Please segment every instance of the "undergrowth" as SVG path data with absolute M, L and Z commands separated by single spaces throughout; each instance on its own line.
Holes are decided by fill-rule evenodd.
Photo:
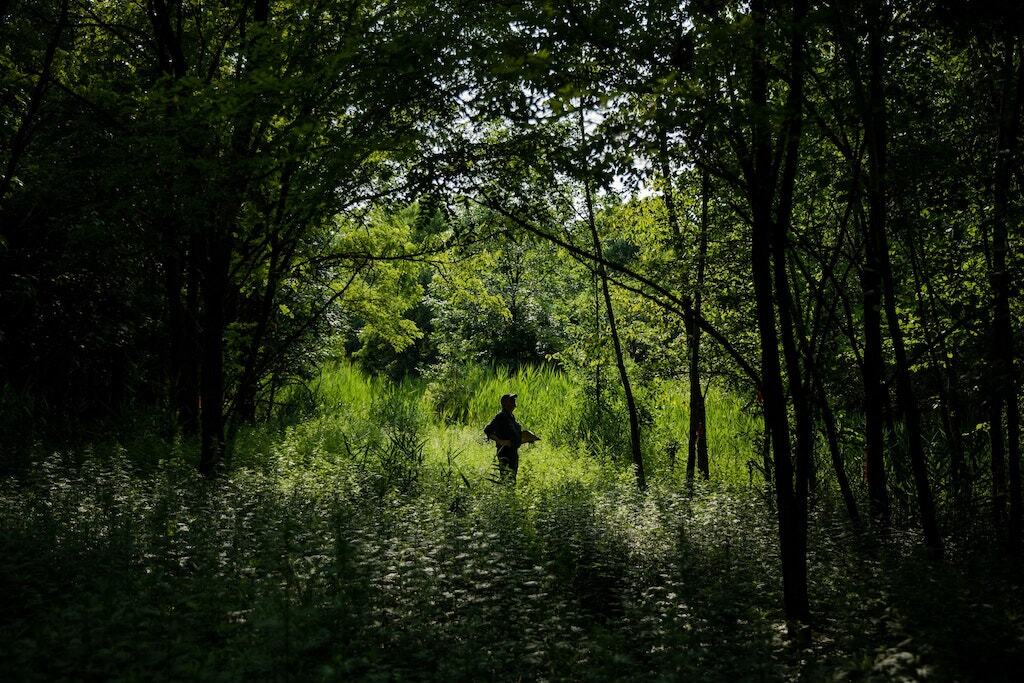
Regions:
M 0 487 L 0 680 L 787 680 L 983 680 L 1012 679 L 1021 657 L 1022 600 L 1015 567 L 1004 562 L 981 532 L 950 541 L 950 561 L 932 565 L 919 551 L 915 534 L 896 531 L 884 538 L 855 532 L 823 496 L 812 515 L 809 563 L 814 622 L 810 633 L 791 632 L 782 621 L 775 521 L 769 500 L 741 476 L 688 490 L 665 466 L 644 497 L 636 492 L 629 470 L 566 439 L 548 439 L 524 449 L 520 481 L 515 489 L 493 483 L 493 452 L 478 433 L 487 405 L 469 409 L 469 424 L 434 419 L 430 393 L 414 383 L 394 386 L 364 377 L 348 368 L 324 376 L 315 412 L 280 433 L 242 433 L 231 468 L 211 482 L 197 476 L 184 446 L 171 445 L 157 462 L 143 462 L 118 446 L 40 456 L 24 476 Z M 523 399 L 524 418 L 546 435 L 567 413 L 527 407 L 538 395 Z

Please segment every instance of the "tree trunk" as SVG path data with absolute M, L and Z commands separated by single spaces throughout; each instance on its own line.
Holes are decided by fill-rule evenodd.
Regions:
M 195 435 L 199 428 L 201 395 L 199 370 L 202 363 L 197 331 L 198 317 L 199 261 L 205 257 L 198 246 L 199 238 L 193 233 L 186 241 L 180 227 L 186 223 L 181 217 L 180 197 L 171 196 L 172 212 L 166 219 L 164 238 L 168 336 L 168 391 L 177 424 L 186 435 Z M 148 9 L 157 69 L 169 89 L 187 74 L 181 31 L 175 28 L 175 18 L 166 0 L 151 0 Z M 177 97 L 169 98 L 166 114 L 172 123 L 178 112 Z M 192 155 L 202 155 L 190 139 L 181 141 Z M 174 2 L 175 13 L 181 12 L 180 2 Z
M 600 291 L 599 279 L 595 271 L 594 280 L 594 307 L 595 337 L 598 350 L 600 350 L 601 342 L 601 326 L 600 303 Z M 601 400 L 602 388 L 601 371 L 602 365 L 600 361 L 595 365 L 595 405 L 599 415 L 601 411 Z
M 765 485 L 766 495 L 770 496 L 772 491 L 774 479 L 773 459 L 773 455 L 771 447 L 771 432 L 766 413 L 762 407 L 762 412 L 763 428 L 761 446 L 762 465 L 765 478 Z
M 755 0 L 750 4 L 754 33 L 751 78 L 751 98 L 753 106 L 752 143 L 753 158 L 748 169 L 748 189 L 752 218 L 751 259 L 757 321 L 761 346 L 762 386 L 766 423 L 771 435 L 783 581 L 783 603 L 787 618 L 803 622 L 809 618 L 806 554 L 806 504 L 799 499 L 806 490 L 798 481 L 795 489 L 789 421 L 779 353 L 779 331 L 792 335 L 792 322 L 776 326 L 776 298 L 783 304 L 780 314 L 787 315 L 788 282 L 783 265 L 785 232 L 788 227 L 788 204 L 793 197 L 784 194 L 792 191 L 791 175 L 795 170 L 801 100 L 802 64 L 804 3 L 798 0 L 794 4 L 792 81 L 787 116 L 790 127 L 786 152 L 786 170 L 780 193 L 780 216 L 773 216 L 776 180 L 768 114 L 768 75 L 765 1 Z M 797 448 L 807 445 L 801 433 L 806 425 L 798 424 Z M 782 339 L 788 361 L 793 360 L 788 349 L 792 340 Z M 789 376 L 791 384 L 799 381 L 799 372 Z M 798 469 L 806 454 L 798 453 Z M 773 281 L 773 263 L 778 276 Z
M 991 489 L 993 521 L 998 525 L 1005 523 L 1006 503 L 1006 459 L 1005 436 L 1003 422 L 1003 403 L 998 395 L 998 390 L 997 386 L 992 386 L 988 403 L 989 411 L 989 435 L 991 462 L 991 475 L 992 485 Z M 990 381 L 995 385 L 995 378 L 991 377 Z
M 700 363 L 700 344 L 701 330 L 697 322 L 701 314 L 702 295 L 707 247 L 708 219 L 708 204 L 710 189 L 710 176 L 705 166 L 701 169 L 701 219 L 696 268 L 696 277 L 692 316 L 686 320 L 689 397 L 689 416 L 686 479 L 691 483 L 697 470 L 706 481 L 709 477 L 709 467 L 706 434 L 706 408 L 704 396 L 701 390 Z M 681 258 L 685 251 L 672 184 L 672 173 L 668 155 L 667 134 L 663 125 L 659 130 L 659 160 L 665 184 L 664 199 L 668 221 L 672 234 L 677 258 Z
M 231 288 L 231 264 L 234 251 L 231 226 L 235 225 L 244 204 L 251 176 L 245 167 L 254 151 L 252 134 L 259 115 L 256 110 L 242 110 L 235 120 L 228 156 L 230 160 L 220 224 L 207 226 L 205 270 L 203 278 L 203 332 L 201 389 L 202 399 L 200 472 L 206 476 L 211 476 L 222 459 L 229 455 L 225 433 L 226 420 L 225 407 L 229 402 L 224 368 L 226 351 L 225 336 L 229 322 L 238 320 L 237 306 L 228 307 L 229 296 L 234 303 L 237 291 Z M 260 60 L 259 32 L 246 33 L 246 16 L 243 12 L 240 35 L 244 38 L 246 60 L 238 66 L 238 75 L 245 79 L 256 69 Z M 257 0 L 252 5 L 254 22 L 262 28 L 269 22 L 269 0 Z M 250 398 L 243 395 L 243 402 Z
M 200 380 L 201 402 L 200 425 L 201 448 L 199 470 L 206 477 L 212 476 L 224 453 L 224 400 L 225 392 L 224 365 L 226 318 L 226 305 L 230 260 L 230 247 L 227 237 L 212 234 L 207 237 L 207 252 L 203 263 L 202 296 L 203 307 L 202 324 L 201 375 Z
M 863 261 L 860 276 L 863 312 L 862 323 L 864 342 L 862 371 L 864 430 L 863 471 L 868 490 L 869 515 L 872 523 L 884 527 L 888 525 L 890 518 L 890 506 L 886 482 L 885 449 L 886 416 L 892 413 L 886 411 L 889 397 L 885 382 L 884 359 L 881 328 L 882 294 L 883 290 L 880 247 L 875 229 L 884 213 L 884 197 L 877 190 L 880 178 L 873 164 L 867 177 L 869 210 L 867 219 L 859 209 L 856 214 L 862 238 Z M 873 148 L 872 129 L 859 62 L 860 39 L 851 35 L 852 17 L 838 17 L 834 29 L 838 39 L 844 50 L 844 58 L 851 83 L 854 89 L 858 109 L 867 140 L 871 165 L 877 160 L 877 149 Z M 856 173 L 860 163 L 859 154 L 849 157 Z
M 1020 463 L 1021 456 L 1020 447 L 1020 414 L 1018 400 L 1015 391 L 1010 397 L 1007 406 L 1007 435 L 1009 447 L 1008 452 L 1009 462 L 1008 469 L 1010 488 L 1010 547 L 1016 551 L 1020 545 L 1021 535 L 1021 496 Z
M 1016 548 L 1020 541 L 1021 526 L 1020 439 L 1019 401 L 1015 365 L 1015 342 L 1010 307 L 1010 275 L 1007 264 L 1009 196 L 1011 175 L 1015 166 L 1020 125 L 1022 94 L 1024 90 L 1024 54 L 1013 37 L 1008 37 L 1004 43 L 1003 70 L 1004 86 L 995 163 L 992 229 L 992 253 L 990 279 L 993 295 L 991 342 L 990 381 L 992 389 L 990 426 L 993 444 L 993 497 L 997 515 L 1002 515 L 1004 494 L 1001 490 L 1004 454 L 1007 459 L 1007 465 L 1010 505 L 1009 530 L 1011 547 Z M 1006 412 L 1005 454 L 1003 448 L 1002 414 L 1004 407 Z M 1018 57 L 1015 77 L 1014 72 L 1015 51 Z
M 278 234 L 271 236 L 270 253 L 265 286 L 259 299 L 254 328 L 250 336 L 238 384 L 233 410 L 232 421 L 253 424 L 256 419 L 256 405 L 260 382 L 264 372 L 261 351 L 273 315 L 280 275 L 283 271 L 282 262 L 289 263 L 292 250 L 282 246 L 279 242 Z M 234 428 L 228 441 L 232 443 Z
M 710 189 L 710 180 L 708 170 L 704 167 L 701 171 L 701 221 L 697 260 L 697 271 L 693 303 L 694 321 L 688 334 L 688 349 L 690 396 L 689 405 L 690 409 L 688 451 L 688 478 L 692 478 L 692 463 L 695 459 L 697 468 L 705 480 L 709 479 L 709 467 L 708 448 L 706 436 L 706 407 L 704 395 L 701 390 L 700 357 L 700 345 L 701 331 L 695 320 L 701 313 L 708 239 L 709 221 L 708 205 Z
M 183 296 L 185 270 L 182 251 L 177 242 L 177 230 L 170 224 L 165 231 L 164 263 L 167 304 L 167 327 L 168 343 L 167 366 L 167 385 L 169 389 L 170 403 L 175 425 L 180 426 L 185 422 L 188 400 L 186 393 L 186 367 L 190 355 L 186 338 L 186 314 Z
M 869 225 L 871 221 L 862 221 L 864 258 L 861 280 L 863 303 L 864 365 L 862 376 L 864 399 L 863 405 L 864 419 L 864 468 L 868 491 L 870 519 L 873 523 L 885 526 L 889 523 L 890 513 L 884 456 L 885 432 L 884 408 L 887 402 L 884 374 L 881 328 L 881 297 L 882 291 L 877 242 Z
M 824 431 L 837 481 L 844 504 L 851 522 L 856 526 L 860 526 L 861 521 L 855 498 L 845 469 L 845 463 L 840 446 L 838 428 L 835 417 L 823 387 L 816 381 Z
M 890 336 L 894 348 L 897 393 L 905 421 L 913 479 L 916 489 L 925 544 L 934 555 L 942 555 L 943 544 L 938 528 L 921 432 L 920 415 L 913 389 L 903 336 L 897 313 L 895 286 L 889 254 L 887 234 L 887 110 L 884 89 L 884 54 L 882 30 L 882 0 L 873 0 L 870 13 L 868 38 L 870 71 L 867 114 L 864 121 L 869 163 L 869 223 L 870 239 L 877 251 L 881 273 L 885 308 Z
M 631 451 L 635 475 L 638 487 L 643 492 L 647 487 L 641 449 L 639 421 L 634 397 L 625 364 L 609 289 L 607 271 L 603 263 L 603 254 L 600 238 L 597 230 L 589 178 L 584 181 L 587 216 L 598 261 L 597 269 L 600 280 L 610 335 L 612 339 L 617 366 L 624 392 L 629 415 Z M 585 140 L 585 128 L 584 111 L 581 106 L 580 119 L 581 140 Z
M 180 337 L 185 349 L 181 369 L 182 374 L 179 392 L 179 413 L 181 417 L 181 425 L 185 434 L 194 435 L 199 432 L 200 408 L 200 383 L 201 345 L 199 336 L 201 272 L 202 250 L 200 246 L 201 238 L 194 234 L 189 237 L 185 272 L 183 314 L 183 329 Z
M 769 238 L 771 218 L 763 202 L 759 202 L 754 218 L 751 259 L 759 335 L 761 343 L 761 363 L 762 389 L 765 405 L 766 427 L 771 436 L 772 468 L 775 474 L 775 489 L 783 572 L 783 601 L 787 617 L 804 621 L 809 615 L 807 591 L 805 521 L 799 518 L 801 510 L 793 484 L 793 468 L 786 401 L 778 352 L 779 346 L 772 290 Z

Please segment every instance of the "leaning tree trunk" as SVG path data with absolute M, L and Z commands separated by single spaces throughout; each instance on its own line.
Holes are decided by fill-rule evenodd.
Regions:
M 859 527 L 861 523 L 860 516 L 852 489 L 846 471 L 845 463 L 839 441 L 839 432 L 836 419 L 823 386 L 817 379 L 815 381 L 822 417 L 824 431 L 830 454 L 831 459 L 843 501 L 852 524 Z
M 28 148 L 35 125 L 54 74 L 54 63 L 57 51 L 64 38 L 64 34 L 69 24 L 69 0 L 61 0 L 56 26 L 47 44 L 38 76 L 29 94 L 25 111 L 8 146 L 7 157 L 0 180 L 0 207 L 12 185 L 18 168 Z
M 609 290 L 608 275 L 603 260 L 603 253 L 600 238 L 597 230 L 589 178 L 585 178 L 584 183 L 587 217 L 598 261 L 597 266 L 610 334 L 613 344 L 617 367 L 622 385 L 629 415 L 631 451 L 637 485 L 641 491 L 646 490 L 647 486 L 641 449 L 638 413 L 626 367 Z M 580 115 L 580 124 L 581 140 L 585 140 L 585 128 L 584 111 L 581 106 Z

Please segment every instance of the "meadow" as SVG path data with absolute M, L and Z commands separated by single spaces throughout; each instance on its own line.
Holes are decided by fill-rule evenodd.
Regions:
M 550 370 L 506 372 L 467 367 L 457 393 L 418 380 L 393 384 L 343 364 L 325 370 L 284 424 L 241 433 L 229 471 L 210 481 L 196 474 L 191 446 L 142 435 L 45 454 L 21 477 L 5 479 L 0 495 L 0 650 L 2 680 L 965 680 L 1011 680 L 1022 653 L 1021 593 L 1012 568 L 1001 563 L 981 531 L 950 540 L 950 560 L 930 564 L 912 530 L 877 536 L 852 529 L 830 494 L 820 495 L 812 511 L 810 568 L 814 621 L 806 631 L 789 630 L 782 616 L 774 512 L 759 480 L 750 481 L 745 464 L 751 448 L 741 402 L 723 394 L 708 397 L 711 431 L 712 482 L 687 487 L 680 467 L 655 458 L 651 489 L 641 496 L 623 462 L 587 451 L 578 389 L 568 376 Z M 519 482 L 515 489 L 494 482 L 493 451 L 479 430 L 494 411 L 493 397 L 509 389 L 521 392 L 521 421 L 542 435 L 542 442 L 524 448 Z M 679 405 L 666 398 L 649 431 L 665 441 L 682 424 Z

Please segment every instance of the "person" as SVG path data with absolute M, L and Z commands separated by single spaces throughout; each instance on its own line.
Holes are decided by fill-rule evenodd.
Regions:
M 522 428 L 513 415 L 517 405 L 517 395 L 509 393 L 502 396 L 500 400 L 501 409 L 484 429 L 486 437 L 495 442 L 499 472 L 502 479 L 508 479 L 513 485 L 516 481 L 519 462 L 519 447 L 524 443 L 530 443 L 539 439 L 536 435 Z

